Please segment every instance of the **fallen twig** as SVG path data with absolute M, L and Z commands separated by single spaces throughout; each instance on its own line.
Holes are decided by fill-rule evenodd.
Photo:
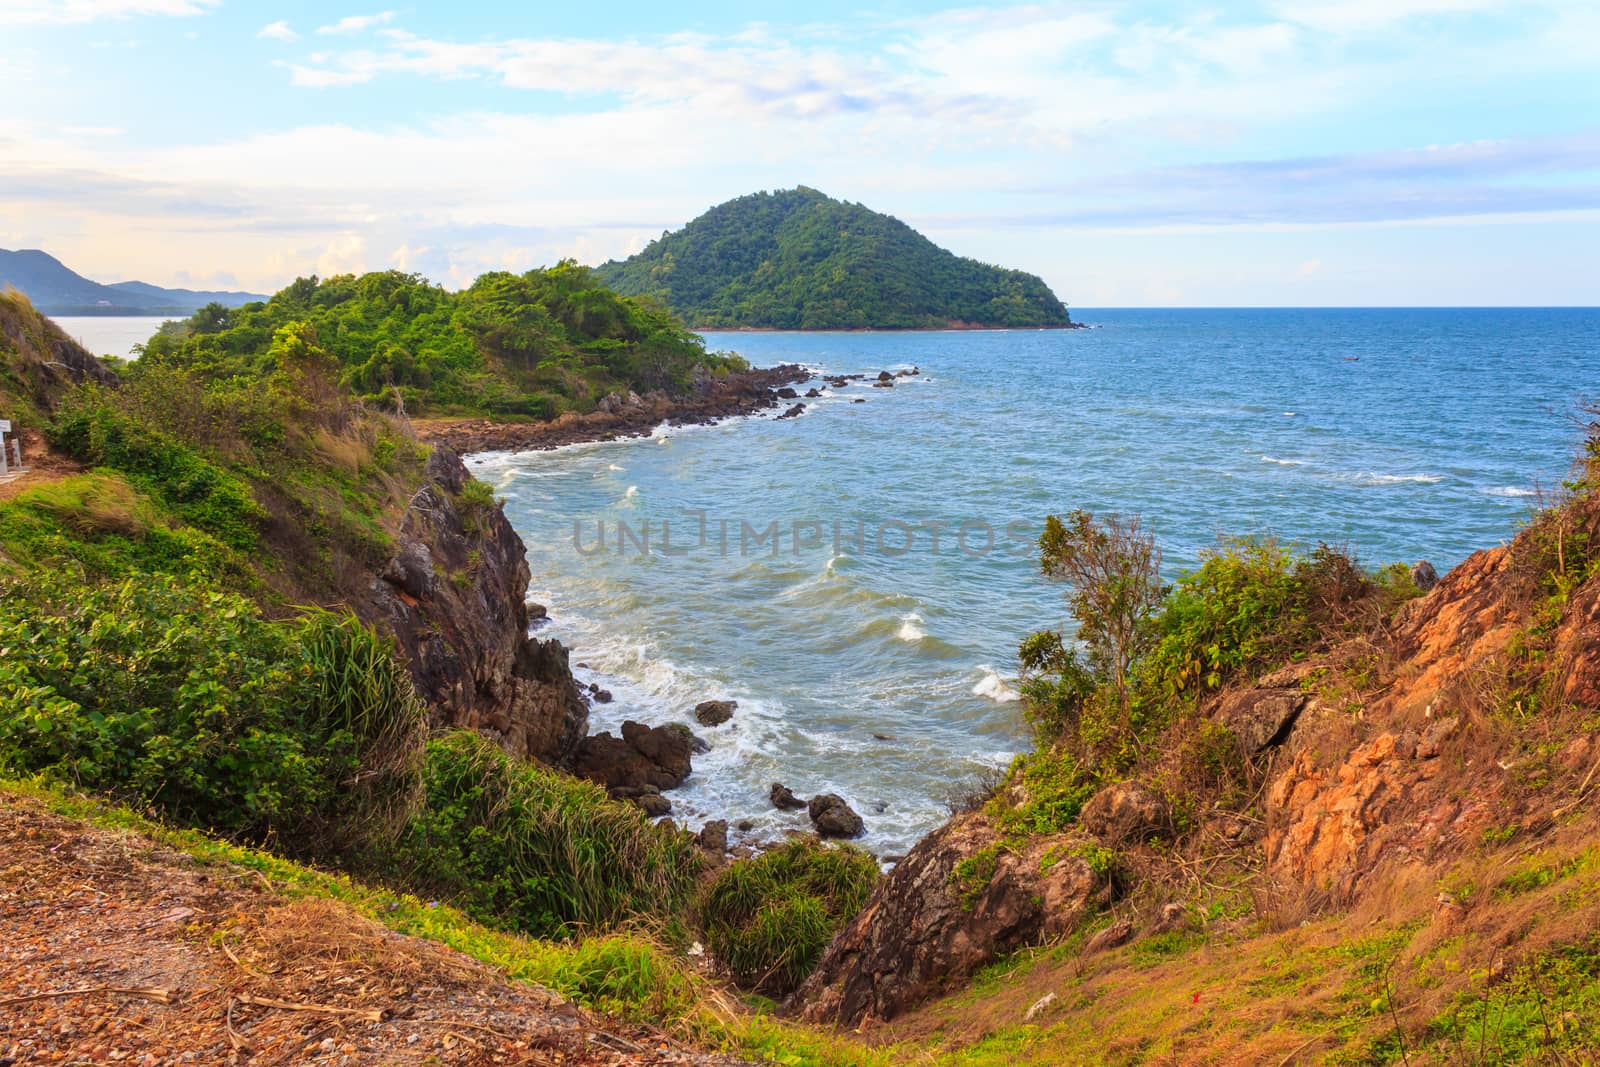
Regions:
M 181 998 L 181 991 L 162 987 L 128 987 L 96 986 L 44 992 L 0 1000 L 0 1007 L 32 1001 L 36 1000 L 99 993 L 110 993 L 144 998 L 167 1004 L 176 1004 Z
M 281 1001 L 241 993 L 236 999 L 239 1004 L 285 1010 L 355 1017 L 370 1022 L 383 1022 L 393 1014 L 388 1008 L 344 1008 L 335 1006 Z

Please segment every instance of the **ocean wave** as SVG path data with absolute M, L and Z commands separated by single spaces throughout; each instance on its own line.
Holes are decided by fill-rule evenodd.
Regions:
M 1483 488 L 1479 491 L 1485 495 L 1506 498 L 1521 498 L 1538 496 L 1537 489 L 1519 486 L 1499 486 Z
M 626 468 L 614 463 L 608 465 L 606 469 L 610 471 L 617 472 L 624 471 Z
M 637 497 L 639 491 L 637 485 L 629 485 L 624 494 L 624 499 L 633 499 Z
M 1443 480 L 1442 476 L 1424 473 L 1410 474 L 1392 474 L 1368 471 L 1364 471 L 1353 474 L 1339 476 L 1341 480 L 1350 481 L 1357 485 L 1370 487 L 1406 484 L 1437 484 Z
M 1260 456 L 1261 461 L 1271 464 L 1282 466 L 1297 466 L 1304 465 L 1304 461 L 1278 458 L 1264 454 Z
M 900 624 L 895 636 L 902 641 L 913 643 L 921 640 L 928 635 L 921 625 L 924 621 L 921 616 L 914 612 L 909 612 L 900 617 Z
M 981 677 L 970 691 L 973 695 L 981 696 L 999 703 L 1008 703 L 1020 700 L 1020 694 L 1013 688 L 990 666 L 985 664 L 978 667 Z

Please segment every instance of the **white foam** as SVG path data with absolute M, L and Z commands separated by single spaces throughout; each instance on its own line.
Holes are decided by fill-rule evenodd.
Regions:
M 979 680 L 970 690 L 973 695 L 985 697 L 998 703 L 1007 703 L 1020 700 L 1020 694 L 1013 688 L 989 665 L 979 665 L 981 676 Z
M 1538 491 L 1534 489 L 1520 486 L 1500 486 L 1481 489 L 1480 491 L 1486 495 L 1498 497 L 1517 498 L 1538 496 Z
M 1282 466 L 1298 466 L 1303 465 L 1303 461 L 1277 458 L 1269 455 L 1263 455 L 1259 458 L 1264 462 Z
M 617 472 L 624 471 L 626 468 L 614 463 L 608 465 L 607 470 Z
M 925 621 L 915 611 L 901 615 L 901 624 L 896 633 L 898 639 L 909 643 L 913 643 L 921 640 L 927 636 L 926 631 L 919 625 Z
M 1352 480 L 1361 485 L 1372 486 L 1378 486 L 1410 483 L 1423 484 L 1435 484 L 1443 480 L 1441 476 L 1426 474 L 1409 474 L 1405 475 L 1378 473 L 1367 471 L 1352 476 Z
M 624 494 L 624 499 L 632 499 L 637 497 L 638 493 L 638 486 L 634 485 L 630 485 L 626 490 Z

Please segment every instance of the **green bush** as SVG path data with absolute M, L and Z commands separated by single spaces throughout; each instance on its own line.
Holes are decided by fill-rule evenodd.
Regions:
M 0 766 L 13 773 L 41 773 L 147 804 L 177 822 L 257 839 L 278 837 L 294 848 L 326 845 L 388 802 L 408 797 L 416 786 L 415 752 L 423 723 L 423 707 L 382 640 L 357 622 L 319 613 L 303 621 L 267 621 L 250 601 L 191 580 L 138 572 L 115 584 L 87 586 L 80 575 L 42 571 L 28 580 L 9 580 L 0 591 Z
M 729 968 L 738 984 L 773 995 L 783 995 L 797 986 L 813 968 L 838 929 L 859 911 L 882 874 L 876 860 L 863 850 L 847 845 L 826 845 L 809 838 L 798 838 L 759 856 L 731 864 L 706 888 L 698 907 L 711 952 Z
M 473 733 L 458 730 L 428 743 L 425 759 L 425 803 L 379 860 L 390 874 L 422 891 L 450 898 L 478 919 L 545 937 L 567 937 L 586 927 L 607 927 L 635 918 L 665 918 L 687 900 L 699 871 L 700 857 L 690 834 L 654 824 L 638 808 L 610 800 L 602 788 L 535 765 L 517 763 L 492 742 Z

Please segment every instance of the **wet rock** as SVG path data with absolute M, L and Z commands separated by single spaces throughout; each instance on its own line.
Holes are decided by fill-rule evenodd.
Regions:
M 1029 839 L 1014 848 L 999 848 L 1004 832 L 983 814 L 955 818 L 919 843 L 874 890 L 862 912 L 841 930 L 789 1004 L 807 1021 L 854 1028 L 867 1019 L 887 1021 L 963 980 L 999 956 L 1071 932 L 1088 913 L 1098 880 L 1082 857 L 1068 855 L 1051 864 L 1040 864 L 1045 852 L 1060 841 L 1045 836 Z M 959 863 L 978 854 L 993 855 L 995 864 L 986 884 L 956 875 Z
M 728 831 L 729 823 L 725 820 L 713 820 L 705 824 L 697 835 L 697 842 L 700 848 L 717 856 L 725 854 L 728 850 Z
M 796 399 L 799 395 L 795 389 L 791 387 L 784 387 L 777 390 L 775 394 L 779 398 L 791 400 Z
M 1218 706 L 1213 716 L 1235 736 L 1242 754 L 1249 757 L 1286 740 L 1307 700 L 1307 694 L 1295 688 L 1266 688 L 1229 693 Z
M 822 397 L 822 392 L 814 387 L 807 391 L 804 395 L 806 398 L 813 399 Z
M 527 609 L 530 629 L 541 627 L 550 621 L 547 608 L 543 604 L 529 603 Z
M 703 726 L 716 726 L 726 722 L 731 719 L 737 707 L 737 701 L 731 700 L 708 700 L 697 704 L 694 709 L 694 719 Z
M 857 404 L 866 403 L 866 400 L 863 398 L 855 398 L 852 402 Z
M 711 745 L 704 739 L 697 735 L 691 734 L 691 752 L 695 755 L 699 755 L 707 753 L 711 751 Z
M 813 796 L 808 805 L 808 814 L 819 836 L 823 838 L 852 838 L 860 836 L 864 831 L 864 822 L 842 797 L 832 793 Z
M 1428 560 L 1420 560 L 1411 567 L 1410 577 L 1413 583 L 1424 593 L 1431 591 L 1438 583 L 1439 577 L 1433 565 Z
M 802 403 L 796 403 L 779 416 L 778 419 L 788 419 L 797 417 L 805 411 L 806 405 Z
M 620 738 L 605 732 L 585 738 L 579 745 L 573 763 L 573 774 L 598 782 L 608 788 L 636 788 L 647 785 L 662 789 L 670 789 L 680 784 L 690 774 L 693 736 L 688 727 L 680 724 L 651 727 L 631 720 L 622 725 Z
M 807 807 L 807 802 L 797 796 L 785 786 L 780 783 L 772 783 L 769 793 L 769 798 L 773 806 L 781 810 L 796 810 Z
M 881 382 L 887 382 L 892 380 L 894 376 L 890 371 L 881 371 L 877 376 L 877 380 Z
M 736 829 L 742 832 L 749 832 L 755 828 L 755 824 L 752 820 L 744 819 L 735 824 Z
M 663 796 L 657 787 L 650 785 L 638 785 L 636 786 L 621 786 L 608 789 L 608 795 L 614 800 L 631 803 L 639 807 L 652 817 L 658 817 L 671 813 L 672 807 L 670 800 Z
M 891 388 L 895 385 L 891 378 L 890 380 L 881 380 L 873 383 L 873 388 Z
M 1130 780 L 1111 784 L 1096 792 L 1084 806 L 1079 817 L 1080 827 L 1106 842 L 1115 844 L 1141 842 L 1151 837 L 1165 834 L 1170 826 L 1170 811 L 1164 799 L 1151 788 L 1139 782 Z

